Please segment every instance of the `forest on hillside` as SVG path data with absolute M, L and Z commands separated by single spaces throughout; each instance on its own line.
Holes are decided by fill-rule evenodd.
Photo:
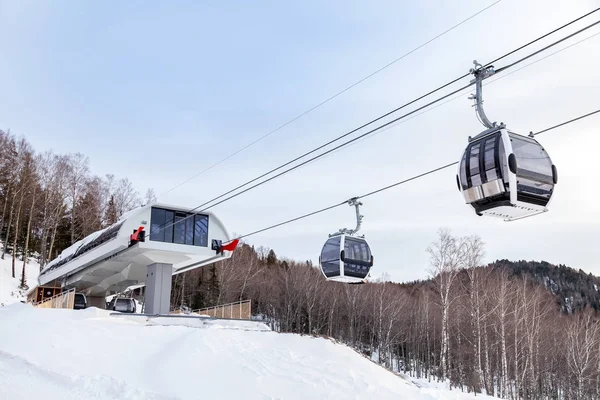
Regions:
M 127 178 L 117 179 L 114 175 L 98 176 L 91 173 L 88 158 L 81 153 L 69 154 L 57 154 L 51 151 L 37 153 L 25 138 L 0 130 L 0 241 L 3 245 L 0 258 L 12 257 L 12 276 L 23 276 L 22 286 L 26 285 L 24 278 L 27 258 L 36 253 L 41 267 L 73 243 L 89 234 L 112 224 L 126 211 L 141 205 L 142 199 Z M 150 188 L 146 194 L 146 201 L 152 201 L 155 196 Z
M 555 296 L 556 302 L 562 312 L 571 314 L 590 308 L 596 311 L 600 311 L 600 279 L 590 273 L 585 273 L 582 269 L 576 270 L 565 265 L 561 265 L 555 266 L 547 262 L 521 261 L 512 262 L 508 260 L 499 260 L 489 265 L 492 268 L 503 268 L 508 270 L 511 274 L 532 280 L 544 286 Z
M 563 312 L 553 290 L 564 281 L 556 276 L 572 276 L 563 282 L 585 282 L 587 275 L 564 266 L 556 267 L 544 262 L 546 272 L 534 263 L 498 261 L 487 266 L 480 266 L 485 246 L 479 237 L 455 237 L 441 229 L 438 240 L 428 248 L 431 261 L 427 269 L 432 279 L 404 284 L 381 281 L 360 285 L 350 285 L 326 281 L 318 268 L 310 263 L 279 259 L 273 250 L 241 244 L 229 260 L 173 277 L 172 306 L 198 308 L 247 299 L 252 301 L 253 313 L 266 319 L 274 330 L 330 337 L 347 344 L 389 369 L 407 372 L 421 378 L 450 381 L 453 386 L 465 391 L 484 392 L 508 399 L 600 399 L 600 325 L 593 307 L 579 308 L 570 313 Z

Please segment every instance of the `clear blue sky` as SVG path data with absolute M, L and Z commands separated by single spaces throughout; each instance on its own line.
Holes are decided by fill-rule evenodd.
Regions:
M 2 22 L 0 76 L 0 127 L 26 136 L 38 151 L 81 152 L 89 156 L 93 173 L 127 176 L 143 194 L 149 186 L 159 194 L 488 5 L 494 1 L 384 1 L 358 2 L 337 1 L 277 2 L 13 1 L 0 1 L 0 18 Z M 449 227 L 456 235 L 479 234 L 487 244 L 487 262 L 497 258 L 549 260 L 600 274 L 598 238 L 600 215 L 596 202 L 600 189 L 588 183 L 597 179 L 598 118 L 540 137 L 559 169 L 560 181 L 549 214 L 511 224 L 476 217 L 456 190 L 453 169 L 365 200 L 363 229 L 378 259 L 375 275 L 386 272 L 396 281 L 426 277 L 428 262 L 425 249 L 441 226 Z M 597 6 L 595 1 L 564 2 L 503 0 L 489 10 L 267 139 L 159 200 L 192 207 L 469 70 L 472 60 L 487 61 Z M 466 137 L 482 130 L 466 96 L 379 134 L 214 209 L 233 232 L 244 233 L 320 208 L 457 159 L 466 144 Z M 599 107 L 600 65 L 600 35 L 494 83 L 485 90 L 486 108 L 492 119 L 505 121 L 516 132 L 537 130 Z M 253 237 L 249 242 L 272 247 L 282 256 L 315 260 L 328 233 L 354 223 L 351 208 L 341 209 Z M 598 27 L 583 36 L 600 32 Z

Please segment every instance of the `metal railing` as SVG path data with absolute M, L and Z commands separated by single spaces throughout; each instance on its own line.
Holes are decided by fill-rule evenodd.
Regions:
M 38 302 L 34 302 L 33 306 L 37 308 L 51 308 L 74 309 L 75 288 L 72 289 L 62 292 L 51 297 Z

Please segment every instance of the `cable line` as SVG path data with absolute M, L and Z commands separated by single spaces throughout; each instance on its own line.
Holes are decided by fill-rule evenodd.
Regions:
M 532 133 L 533 137 L 538 135 L 546 132 L 563 126 L 587 117 L 591 116 L 595 114 L 600 113 L 600 109 L 581 116 L 562 123 L 551 127 L 541 131 L 535 132 L 537 133 Z
M 200 210 L 199 212 L 201 212 L 230 200 L 242 194 L 290 172 L 322 157 L 354 142 L 384 128 L 406 117 L 416 113 L 461 91 L 471 86 L 471 84 L 468 84 L 435 100 L 432 101 L 414 110 L 404 114 L 377 127 L 338 145 L 305 161 L 268 178 L 258 183 Z M 215 200 L 224 196 L 223 194 L 217 198 L 211 200 L 193 209 L 192 212 Z M 250 183 L 248 182 L 238 187 L 238 189 Z M 258 179 L 256 177 L 252 182 Z M 230 193 L 235 190 L 227 192 Z
M 556 45 L 589 29 L 599 24 L 600 24 L 600 20 L 599 20 L 577 31 L 570 34 L 565 37 L 542 48 L 504 67 L 497 70 L 496 69 L 496 73 L 500 72 L 506 69 L 508 69 L 536 55 Z
M 302 219 L 325 212 L 343 205 L 345 205 L 349 202 L 345 201 L 340 203 L 309 213 L 257 231 L 238 237 L 240 239 L 253 235 Z M 437 168 L 385 187 L 363 195 L 359 198 L 364 198 L 380 192 L 442 170 L 458 164 L 458 161 Z M 533 65 L 550 57 L 592 38 L 600 34 L 599 32 L 548 55 L 498 78 L 492 79 L 488 84 L 495 82 L 523 69 Z M 530 133 L 534 136 L 590 116 L 600 112 L 600 109 L 595 111 L 535 133 Z M 411 119 L 457 99 L 469 92 L 463 92 L 457 96 L 410 118 Z M 396 123 L 381 130 L 380 132 L 398 125 Z M 406 121 L 401 121 L 401 123 Z
M 360 80 L 291 120 L 285 123 L 223 159 L 205 169 L 158 196 L 158 198 L 174 190 L 224 162 L 267 137 L 276 132 L 337 97 L 362 82 L 428 44 L 445 34 L 478 15 L 489 8 L 497 4 L 500 0 L 492 4 L 428 41 Z M 224 196 L 238 189 L 296 161 L 322 148 L 390 115 L 422 99 L 470 75 L 468 73 L 442 86 L 435 89 L 423 96 L 401 106 L 335 139 L 279 167 L 264 174 L 245 184 L 235 188 L 220 196 Z M 589 12 L 523 45 L 483 65 L 488 66 L 509 56 L 563 29 L 583 19 L 596 12 L 600 11 L 600 7 Z
M 293 118 L 284 123 L 226 157 L 206 168 L 200 172 L 159 195 L 158 197 L 164 196 L 188 182 L 205 173 L 245 150 L 289 125 L 308 114 L 333 100 L 356 86 L 391 66 L 446 34 L 462 25 L 502 1 L 498 0 L 497 1 L 475 13 L 432 38 L 392 61 L 343 89 Z
M 492 64 L 523 49 L 561 30 L 587 17 L 596 12 L 600 11 L 600 7 L 599 7 L 561 26 L 531 41 L 526 44 L 521 46 L 516 49 L 511 51 L 503 56 L 496 59 L 484 65 L 484 67 Z
M 232 199 L 244 193 L 290 172 L 358 140 L 393 124 L 428 107 L 460 92 L 472 86 L 474 82 L 468 84 L 409 112 L 402 115 L 341 144 L 281 172 L 258 183 L 208 206 L 207 205 L 230 194 L 235 191 L 303 158 L 341 139 L 414 103 L 470 75 L 470 73 L 468 73 L 419 97 L 375 119 L 312 150 L 241 185 L 196 207 L 188 211 L 191 213 L 201 208 L 199 212 L 203 212 L 215 206 Z M 600 20 L 583 28 L 544 47 L 519 60 L 497 70 L 496 74 L 507 70 L 532 57 L 561 43 L 566 40 L 591 28 L 600 23 Z M 599 8 L 554 30 L 553 32 L 559 30 L 584 17 L 600 10 Z M 175 221 L 168 225 L 159 227 L 159 232 L 174 225 Z M 514 50 L 494 60 L 496 61 L 514 53 Z M 524 46 L 520 47 L 523 48 L 538 41 L 541 37 Z M 190 217 L 189 216 L 178 222 L 178 223 Z M 547 37 L 547 33 L 542 37 Z
M 224 193 L 194 208 L 190 212 L 200 209 L 201 212 L 230 200 L 238 196 L 305 165 L 335 151 L 388 126 L 433 105 L 466 89 L 473 85 L 473 82 L 466 85 L 413 110 L 391 120 L 356 137 L 340 144 L 332 148 L 266 179 L 255 184 L 228 197 L 224 197 L 246 186 L 315 152 L 379 120 L 384 118 L 397 111 L 424 98 L 437 91 L 448 86 L 469 75 L 469 73 L 464 76 L 456 79 L 394 110 L 387 113 L 380 117 L 349 132 L 294 159 L 271 170 Z M 496 74 L 503 72 L 513 67 L 539 53 L 553 47 L 578 34 L 599 24 L 600 20 L 556 41 L 540 50 L 522 58 L 519 60 L 497 70 Z
M 505 78 L 511 75 L 560 53 L 580 44 L 599 35 L 600 35 L 600 31 L 596 33 L 569 45 L 534 61 L 521 67 L 511 71 L 499 77 L 489 79 L 484 85 L 488 85 Z M 417 114 L 382 129 L 373 136 L 375 136 L 382 132 L 395 127 L 402 123 L 406 122 L 442 106 L 450 102 L 454 101 L 467 95 L 471 91 L 465 91 L 437 105 Z M 359 141 L 349 146 L 354 146 L 362 141 Z
M 362 199 L 398 186 L 415 180 L 456 165 L 460 162 L 456 161 L 427 171 L 398 182 L 389 185 L 353 198 L 354 199 Z M 250 233 L 239 236 L 235 239 L 241 239 L 278 227 L 324 212 L 340 206 L 348 204 L 348 200 L 347 200 L 310 213 L 273 225 L 267 227 Z M 558 128 L 599 113 L 600 113 L 600 109 L 594 111 L 553 126 L 552 126 L 532 134 L 534 135 L 538 135 Z

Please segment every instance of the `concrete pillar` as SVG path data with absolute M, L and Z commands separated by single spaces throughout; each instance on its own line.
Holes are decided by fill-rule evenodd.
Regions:
M 87 307 L 96 307 L 100 309 L 106 309 L 106 300 L 104 296 L 86 296 L 87 302 Z
M 172 264 L 157 263 L 147 266 L 147 276 L 145 290 L 145 314 L 168 314 L 170 309 L 171 286 L 172 278 Z

